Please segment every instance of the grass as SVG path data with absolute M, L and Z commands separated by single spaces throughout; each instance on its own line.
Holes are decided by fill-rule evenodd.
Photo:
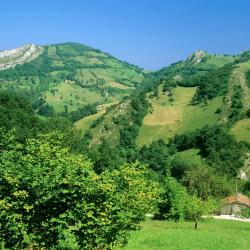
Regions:
M 221 67 L 228 63 L 230 63 L 234 61 L 234 58 L 231 56 L 218 55 L 214 55 L 210 57 L 206 62 L 206 64 L 211 65 L 216 65 L 217 67 Z
M 173 156 L 176 157 L 176 158 L 186 162 L 187 163 L 191 164 L 198 165 L 202 164 L 202 159 L 200 155 L 199 154 L 199 149 L 196 149 L 192 148 L 194 149 L 189 149 L 184 151 L 178 152 Z
M 237 122 L 236 123 L 232 128 L 231 131 L 234 136 L 235 136 L 238 141 L 245 141 L 250 143 L 250 118 L 245 118 L 247 119 L 243 119 Z
M 248 72 L 246 71 L 250 70 L 250 61 L 246 61 L 248 62 L 241 63 L 239 64 L 239 68 L 244 72 Z
M 64 111 L 64 105 L 68 105 L 69 111 L 75 110 L 83 105 L 85 105 L 89 103 L 94 103 L 98 100 L 100 102 L 104 102 L 104 98 L 99 94 L 96 92 L 92 92 L 87 89 L 71 83 L 63 82 L 59 84 L 53 88 L 59 91 L 54 94 L 49 91 L 46 92 L 46 100 L 49 104 L 53 106 L 56 112 L 60 112 Z
M 194 249 L 205 250 L 248 250 L 250 245 L 250 223 L 244 222 L 209 219 L 206 219 L 198 224 L 198 229 L 195 231 L 193 222 L 180 222 L 178 223 L 166 221 L 147 221 L 142 224 L 142 230 L 132 233 L 127 245 L 122 249 L 127 250 L 164 250 L 168 249 L 175 250 L 190 250 Z
M 194 94 L 195 94 L 196 88 L 177 87 L 173 91 L 173 101 L 171 102 L 168 96 L 165 96 L 160 90 L 160 96 L 157 98 L 149 99 L 153 107 L 153 111 L 145 117 L 137 139 L 137 145 L 141 146 L 145 144 L 149 144 L 155 140 L 162 139 L 166 141 L 170 138 L 177 134 L 185 132 L 194 130 L 202 127 L 205 125 L 210 125 L 216 123 L 219 117 L 219 115 L 215 113 L 218 108 L 222 105 L 222 97 L 217 97 L 210 101 L 209 101 L 207 106 L 198 105 L 192 106 L 190 103 Z
M 92 123 L 94 121 L 104 114 L 106 113 L 106 109 L 112 105 L 114 105 L 118 103 L 119 102 L 112 102 L 114 103 L 105 104 L 97 106 L 98 112 L 99 113 L 95 114 L 85 117 L 82 119 L 76 122 L 75 125 L 76 129 L 80 130 L 83 134 L 90 128 L 90 126 Z
M 96 114 L 88 116 L 76 122 L 75 125 L 76 129 L 80 130 L 84 135 L 86 132 L 90 127 L 90 126 L 94 120 L 95 121 L 98 118 L 103 114 L 105 113 L 105 111 L 101 111 Z

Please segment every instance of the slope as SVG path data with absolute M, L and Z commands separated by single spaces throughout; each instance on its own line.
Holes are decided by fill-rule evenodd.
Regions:
M 144 73 L 140 68 L 117 59 L 108 54 L 81 44 L 71 43 L 64 43 L 55 45 L 43 46 L 41 54 L 30 62 L 25 62 L 21 64 L 17 65 L 13 68 L 0 71 L 0 83 L 1 89 L 14 91 L 29 98 L 33 103 L 37 109 L 42 108 L 38 106 L 50 104 L 57 112 L 63 112 L 67 106 L 67 111 L 75 110 L 83 105 L 94 103 L 100 104 L 105 103 L 110 103 L 130 94 L 134 89 L 138 85 L 144 80 Z

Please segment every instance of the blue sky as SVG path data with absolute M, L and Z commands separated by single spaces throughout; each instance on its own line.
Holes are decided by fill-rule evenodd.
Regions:
M 69 41 L 83 43 L 110 53 L 117 58 L 136 64 L 147 69 L 157 69 L 176 61 L 184 58 L 197 49 L 202 49 L 212 53 L 234 54 L 247 49 L 250 45 L 250 0 L 244 0 L 21 0 L 2 0 L 0 4 L 0 30 L 1 34 L 0 43 L 0 50 L 16 47 L 27 43 L 44 44 L 57 43 Z

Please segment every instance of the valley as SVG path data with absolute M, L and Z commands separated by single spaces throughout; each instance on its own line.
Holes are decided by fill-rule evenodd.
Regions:
M 185 59 L 155 71 L 149 71 L 115 58 L 109 54 L 82 44 L 74 43 L 64 43 L 41 46 L 28 45 L 18 49 L 0 52 L 0 225 L 0 249 L 167 249 L 180 249 L 185 242 L 187 248 L 222 249 L 247 249 L 248 243 L 246 237 L 249 226 L 241 222 L 227 222 L 206 218 L 217 214 L 250 217 L 250 157 L 250 51 L 234 55 L 217 55 L 198 50 Z M 230 235 L 225 236 L 225 229 Z M 238 235 L 241 230 L 240 243 Z

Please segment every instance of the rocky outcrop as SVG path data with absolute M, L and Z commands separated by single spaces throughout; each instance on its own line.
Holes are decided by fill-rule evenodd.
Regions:
M 245 158 L 244 161 L 244 165 L 242 169 L 241 169 L 239 174 L 238 177 L 243 180 L 250 180 L 250 153 L 247 153 Z
M 206 52 L 201 50 L 198 50 L 196 51 L 192 54 L 189 56 L 187 60 L 191 63 L 192 63 L 196 64 L 201 62 L 202 58 L 206 56 L 207 54 Z
M 0 70 L 2 70 L 15 67 L 18 64 L 23 64 L 23 63 L 31 61 L 38 57 L 41 53 L 43 49 L 42 47 L 34 45 L 35 44 L 27 44 L 29 45 L 25 45 L 19 48 L 8 50 L 0 51 Z

